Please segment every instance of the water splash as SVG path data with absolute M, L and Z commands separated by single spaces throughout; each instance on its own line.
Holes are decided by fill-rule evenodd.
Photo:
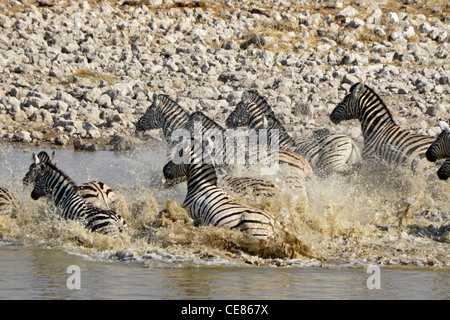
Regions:
M 272 181 L 280 187 L 280 194 L 270 198 L 247 197 L 235 194 L 236 199 L 272 213 L 285 228 L 285 232 L 275 239 L 264 241 L 257 240 L 238 231 L 205 226 L 195 227 L 184 209 L 180 206 L 185 192 L 183 188 L 168 190 L 155 184 L 125 182 L 113 185 L 118 198 L 114 207 L 126 220 L 129 226 L 128 233 L 121 239 L 112 239 L 107 236 L 89 232 L 76 222 L 60 219 L 45 201 L 32 201 L 29 196 L 29 191 L 18 182 L 8 181 L 8 186 L 20 200 L 22 209 L 15 218 L 0 215 L 0 240 L 24 246 L 40 246 L 63 249 L 74 254 L 83 254 L 95 259 L 139 261 L 150 267 L 161 264 L 179 267 L 198 264 L 211 265 L 238 265 L 317 266 L 355 266 L 371 264 L 450 267 L 449 206 L 450 184 L 436 178 L 434 172 L 412 174 L 406 171 L 378 171 L 366 169 L 349 176 L 331 175 L 323 179 L 308 179 L 301 191 L 283 184 L 281 180 L 274 176 Z

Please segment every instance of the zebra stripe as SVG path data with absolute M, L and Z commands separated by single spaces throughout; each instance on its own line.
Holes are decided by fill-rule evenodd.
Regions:
M 15 217 L 17 213 L 17 212 L 20 208 L 19 204 L 13 195 L 8 189 L 1 187 L 0 188 L 0 215 L 10 215 L 11 217 Z
M 95 205 L 105 209 L 110 209 L 110 205 L 114 202 L 116 197 L 115 194 L 110 187 L 102 182 L 96 181 L 90 181 L 92 182 L 87 182 L 75 187 L 80 196 Z M 32 163 L 28 171 L 23 180 L 24 185 L 28 185 L 34 183 L 35 177 L 35 170 L 33 170 L 35 163 Z M 55 152 L 54 150 L 50 157 L 45 151 L 41 151 L 37 156 L 40 162 L 46 163 L 50 163 L 54 160 Z
M 116 195 L 110 187 L 104 183 L 99 181 L 91 181 L 76 186 L 76 190 L 81 197 L 95 205 L 106 209 L 110 209 L 112 204 L 116 201 Z
M 39 158 L 33 154 L 34 160 L 34 165 L 32 168 L 35 172 L 31 174 L 35 177 L 33 190 L 31 194 L 32 199 L 36 200 L 44 196 L 50 196 L 58 209 L 58 212 L 63 218 L 81 221 L 88 230 L 106 234 L 114 234 L 122 231 L 126 227 L 126 223 L 122 217 L 114 211 L 101 209 L 93 205 L 81 197 L 78 193 L 75 185 L 71 179 L 50 162 L 41 162 Z
M 346 135 L 340 134 L 331 134 L 318 138 L 300 138 L 294 140 L 276 117 L 272 109 L 264 98 L 255 91 L 248 91 L 243 94 L 241 102 L 237 105 L 235 109 L 229 116 L 226 121 L 227 127 L 234 128 L 246 125 L 250 128 L 260 129 L 264 128 L 279 129 L 279 134 L 280 148 L 302 155 L 311 164 L 314 169 L 329 172 L 345 173 L 350 172 L 360 164 L 361 157 L 359 148 L 355 141 Z
M 441 159 L 447 159 L 442 165 L 437 172 L 438 177 L 442 180 L 447 180 L 450 174 L 450 128 L 448 124 L 442 121 L 438 124 L 440 124 L 442 131 L 428 149 L 426 153 L 426 156 L 429 161 L 434 162 Z
M 419 160 L 423 159 L 428 148 L 435 139 L 432 137 L 418 134 L 414 134 L 396 125 L 390 112 L 379 96 L 370 88 L 362 83 L 359 83 L 352 86 L 348 95 L 337 106 L 332 112 L 330 116 L 331 121 L 335 124 L 339 124 L 342 120 L 360 119 L 364 140 L 363 151 L 363 159 L 370 160 L 383 161 L 387 164 L 393 167 L 404 166 L 409 166 L 414 170 Z
M 219 176 L 219 182 L 223 187 L 233 191 L 240 194 L 251 194 L 255 196 L 273 197 L 279 192 L 275 185 L 267 181 L 262 179 L 243 177 L 238 177 L 240 178 L 230 176 L 230 175 L 223 174 Z
M 270 214 L 258 209 L 247 206 L 239 203 L 217 186 L 217 175 L 213 164 L 201 163 L 196 163 L 200 160 L 192 159 L 191 164 L 175 164 L 171 161 L 164 166 L 163 172 L 166 179 L 175 179 L 181 176 L 187 175 L 187 193 L 184 201 L 183 206 L 188 212 L 196 225 L 209 225 L 241 230 L 243 232 L 250 234 L 259 239 L 265 239 L 274 235 L 276 222 Z

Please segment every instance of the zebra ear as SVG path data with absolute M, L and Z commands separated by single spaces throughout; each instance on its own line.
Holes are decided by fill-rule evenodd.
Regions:
M 263 124 L 263 128 L 268 128 L 269 124 L 269 122 L 266 115 L 264 115 L 262 116 Z
M 359 93 L 363 91 L 365 84 L 364 82 L 361 82 L 356 85 L 355 86 L 353 91 L 352 92 L 352 96 L 355 97 L 358 95 L 359 95 Z
M 439 124 L 442 130 L 448 133 L 450 133 L 450 129 L 449 125 L 445 122 L 443 121 L 439 121 Z
M 51 163 L 53 160 L 55 155 L 55 151 L 53 151 L 50 157 L 49 162 Z
M 33 152 L 32 159 L 33 160 L 35 164 L 39 164 L 40 162 L 40 160 L 37 155 Z

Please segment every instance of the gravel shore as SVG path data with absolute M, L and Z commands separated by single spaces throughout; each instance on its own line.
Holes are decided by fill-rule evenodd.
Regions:
M 124 150 L 163 139 L 160 130 L 146 133 L 147 142 L 134 136 L 134 124 L 151 103 L 153 92 L 166 94 L 190 111 L 202 110 L 221 124 L 239 101 L 244 90 L 256 89 L 263 94 L 293 135 L 311 136 L 315 130 L 327 128 L 332 132 L 345 133 L 362 143 L 360 124 L 356 120 L 333 126 L 328 116 L 353 83 L 363 81 L 377 91 L 387 104 L 399 125 L 416 133 L 435 135 L 441 132 L 437 121 L 450 119 L 449 71 L 450 65 L 450 5 L 443 1 L 408 0 L 404 1 L 366 0 L 294 1 L 270 0 L 256 1 L 179 1 L 166 0 L 144 1 L 92 1 L 13 0 L 0 2 L 0 141 L 27 144 L 52 144 L 84 150 L 114 149 Z

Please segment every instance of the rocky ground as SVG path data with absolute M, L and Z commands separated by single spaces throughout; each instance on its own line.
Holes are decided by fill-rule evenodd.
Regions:
M 368 0 L 292 1 L 284 0 L 240 1 L 178 1 L 166 0 L 92 1 L 10 0 L 0 2 L 0 137 L 2 141 L 27 144 L 47 143 L 87 150 L 109 149 L 124 150 L 144 142 L 134 136 L 134 123 L 151 103 L 153 93 L 167 93 L 182 106 L 192 111 L 201 109 L 222 124 L 245 90 L 256 89 L 267 98 L 281 119 L 294 135 L 311 135 L 315 129 L 329 128 L 333 132 L 343 132 L 362 142 L 359 123 L 354 121 L 335 126 L 329 121 L 329 114 L 354 82 L 364 81 L 378 92 L 388 105 L 399 125 L 415 132 L 433 135 L 439 133 L 438 120 L 450 118 L 449 72 L 450 64 L 450 4 L 442 0 L 408 0 L 404 1 Z M 150 141 L 162 139 L 160 130 L 146 134 Z

